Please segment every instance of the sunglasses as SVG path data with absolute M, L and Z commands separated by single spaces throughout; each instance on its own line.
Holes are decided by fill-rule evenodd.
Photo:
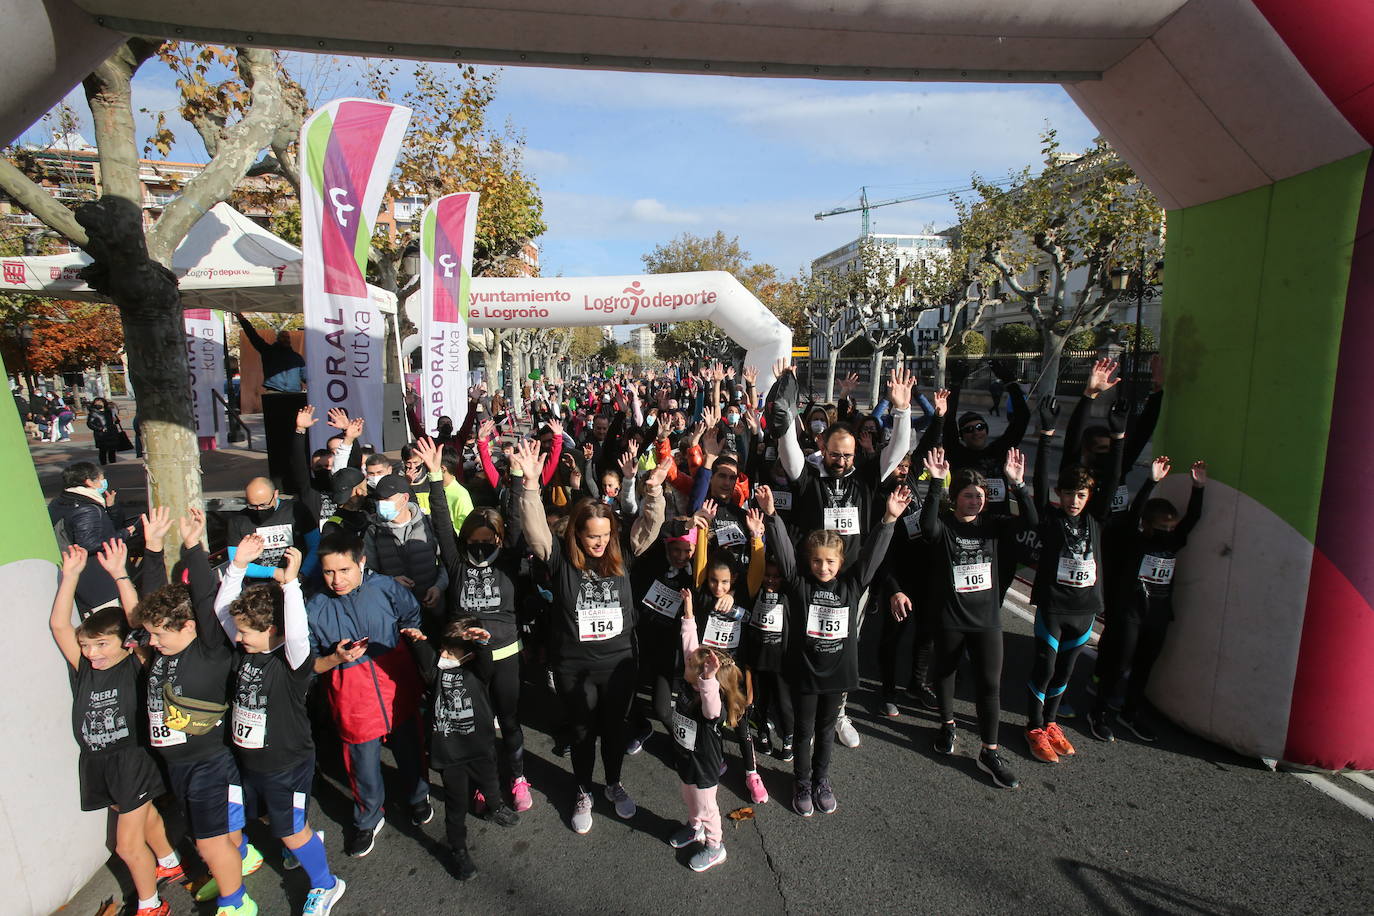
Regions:
M 960 433 L 965 434 L 975 432 L 983 432 L 988 430 L 988 424 L 981 422 L 972 424 L 960 428 Z

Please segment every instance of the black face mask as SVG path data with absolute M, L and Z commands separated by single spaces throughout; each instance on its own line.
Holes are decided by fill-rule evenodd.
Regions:
M 275 514 L 277 507 L 273 506 L 266 509 L 251 508 L 249 511 L 250 518 L 257 524 L 262 524 L 268 520 Z
M 499 552 L 499 546 L 493 543 L 486 542 L 468 543 L 465 549 L 466 558 L 471 565 L 478 566 L 485 566 L 494 560 Z

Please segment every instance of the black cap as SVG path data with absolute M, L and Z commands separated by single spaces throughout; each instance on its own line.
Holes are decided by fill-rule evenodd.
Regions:
M 404 476 L 397 474 L 388 474 L 380 479 L 375 486 L 374 494 L 378 500 L 385 499 L 398 494 L 410 492 L 410 482 Z
M 331 478 L 332 496 L 335 504 L 343 504 L 351 497 L 353 489 L 365 480 L 365 476 L 360 469 L 353 467 L 345 467 L 333 473 Z

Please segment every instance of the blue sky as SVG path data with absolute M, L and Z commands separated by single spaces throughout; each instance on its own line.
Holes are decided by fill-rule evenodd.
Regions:
M 516 68 L 503 68 L 493 114 L 525 134 L 527 167 L 539 182 L 550 231 L 540 240 L 543 274 L 575 276 L 640 273 L 640 255 L 683 232 L 736 235 L 755 261 L 767 261 L 787 275 L 859 235 L 859 213 L 815 221 L 814 212 L 856 204 L 862 184 L 873 201 L 963 186 L 972 170 L 994 178 L 1039 159 L 1039 135 L 1047 122 L 1056 127 L 1067 150 L 1088 146 L 1096 131 L 1058 86 L 862 83 Z M 291 55 L 288 63 L 316 104 L 341 95 L 363 94 L 356 81 L 365 64 L 358 60 Z M 948 201 L 942 197 L 873 210 L 876 232 L 909 233 L 947 226 L 953 215 Z M 136 105 L 175 116 L 176 93 L 169 72 L 150 63 L 135 81 Z M 187 125 L 171 158 L 202 162 L 206 156 Z M 79 89 L 70 98 L 84 122 L 89 120 Z M 41 139 L 37 128 L 26 139 Z

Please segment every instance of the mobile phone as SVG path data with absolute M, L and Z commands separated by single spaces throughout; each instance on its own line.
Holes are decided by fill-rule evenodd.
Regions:
M 365 646 L 370 642 L 370 637 L 364 637 L 360 639 L 356 639 L 344 645 L 344 649 L 347 651 L 351 651 L 357 648 Z

